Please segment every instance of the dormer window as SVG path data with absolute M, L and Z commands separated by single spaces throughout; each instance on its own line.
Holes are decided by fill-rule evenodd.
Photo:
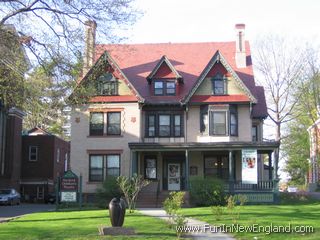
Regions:
M 118 82 L 116 78 L 110 73 L 105 73 L 99 77 L 98 80 L 99 84 L 98 85 L 98 94 L 103 95 L 118 95 Z
M 224 77 L 219 73 L 212 78 L 212 83 L 213 95 L 223 95 L 227 94 L 227 79 Z
M 157 95 L 163 95 L 164 93 L 164 86 L 163 81 L 155 81 L 154 84 L 154 94 Z
M 176 85 L 174 80 L 155 80 L 154 83 L 154 95 L 175 95 L 176 91 Z

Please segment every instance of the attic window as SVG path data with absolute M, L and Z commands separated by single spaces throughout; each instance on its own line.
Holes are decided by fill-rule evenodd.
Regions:
M 174 80 L 155 80 L 154 83 L 154 95 L 175 95 L 176 93 L 176 85 Z
M 226 95 L 227 93 L 227 79 L 224 77 L 219 73 L 212 78 L 212 89 L 213 95 Z
M 98 94 L 103 95 L 118 95 L 118 82 L 116 78 L 110 73 L 103 73 L 98 79 Z

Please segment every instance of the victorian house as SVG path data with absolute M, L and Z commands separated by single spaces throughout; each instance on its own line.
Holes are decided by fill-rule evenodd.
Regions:
M 131 175 L 137 173 L 152 181 L 145 194 L 151 195 L 147 199 L 156 201 L 163 192 L 182 190 L 188 190 L 191 176 L 220 178 L 226 182 L 226 190 L 234 193 L 245 192 L 251 201 L 272 202 L 277 191 L 277 164 L 273 162 L 272 152 L 279 147 L 277 142 L 263 142 L 263 121 L 268 115 L 263 87 L 255 85 L 249 44 L 245 39 L 245 24 L 236 24 L 236 41 L 224 42 L 133 44 L 95 44 L 95 35 L 96 23 L 86 22 L 86 45 L 84 75 L 79 85 L 86 86 L 91 81 L 98 91 L 86 103 L 73 106 L 71 121 L 71 167 L 74 172 L 83 176 L 83 190 L 88 199 L 95 193 L 96 189 L 107 176 Z M 266 172 L 265 163 L 269 166 Z

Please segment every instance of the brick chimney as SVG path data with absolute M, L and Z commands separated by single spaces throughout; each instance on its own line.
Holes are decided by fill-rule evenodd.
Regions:
M 89 20 L 85 22 L 85 49 L 83 63 L 83 76 L 85 76 L 92 66 L 94 62 L 95 54 L 95 45 L 96 29 L 97 25 L 95 21 L 91 20 Z
M 246 66 L 246 59 L 245 40 L 245 24 L 237 24 L 235 25 L 236 35 L 236 51 L 235 55 L 236 65 L 238 68 L 245 68 Z

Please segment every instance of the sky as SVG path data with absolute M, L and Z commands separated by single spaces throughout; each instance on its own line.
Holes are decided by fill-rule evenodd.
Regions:
M 233 0 L 198 0 L 194 1 L 186 0 L 137 0 L 135 5 L 145 13 L 129 30 L 122 32 L 127 38 L 126 43 L 150 43 L 183 42 L 234 41 L 236 36 L 234 26 L 238 23 L 242 23 L 246 24 L 245 38 L 250 41 L 252 45 L 260 39 L 269 34 L 282 36 L 289 39 L 293 42 L 303 44 L 307 43 L 316 48 L 320 46 L 320 0 L 314 0 Z M 266 121 L 264 132 L 265 136 L 272 139 L 274 130 L 269 126 L 270 122 Z M 280 169 L 280 175 L 283 180 L 288 178 L 285 172 Z M 284 162 L 280 160 L 280 167 L 284 168 Z
M 267 0 L 199 0 L 195 1 L 187 0 L 137 0 L 135 5 L 145 13 L 125 34 L 128 38 L 127 43 L 134 43 L 175 42 L 196 42 L 219 41 L 233 41 L 235 37 L 234 25 L 237 23 L 242 23 L 246 24 L 246 39 L 254 41 L 261 36 L 271 33 L 285 35 L 296 39 L 314 43 L 320 45 L 320 0 Z

